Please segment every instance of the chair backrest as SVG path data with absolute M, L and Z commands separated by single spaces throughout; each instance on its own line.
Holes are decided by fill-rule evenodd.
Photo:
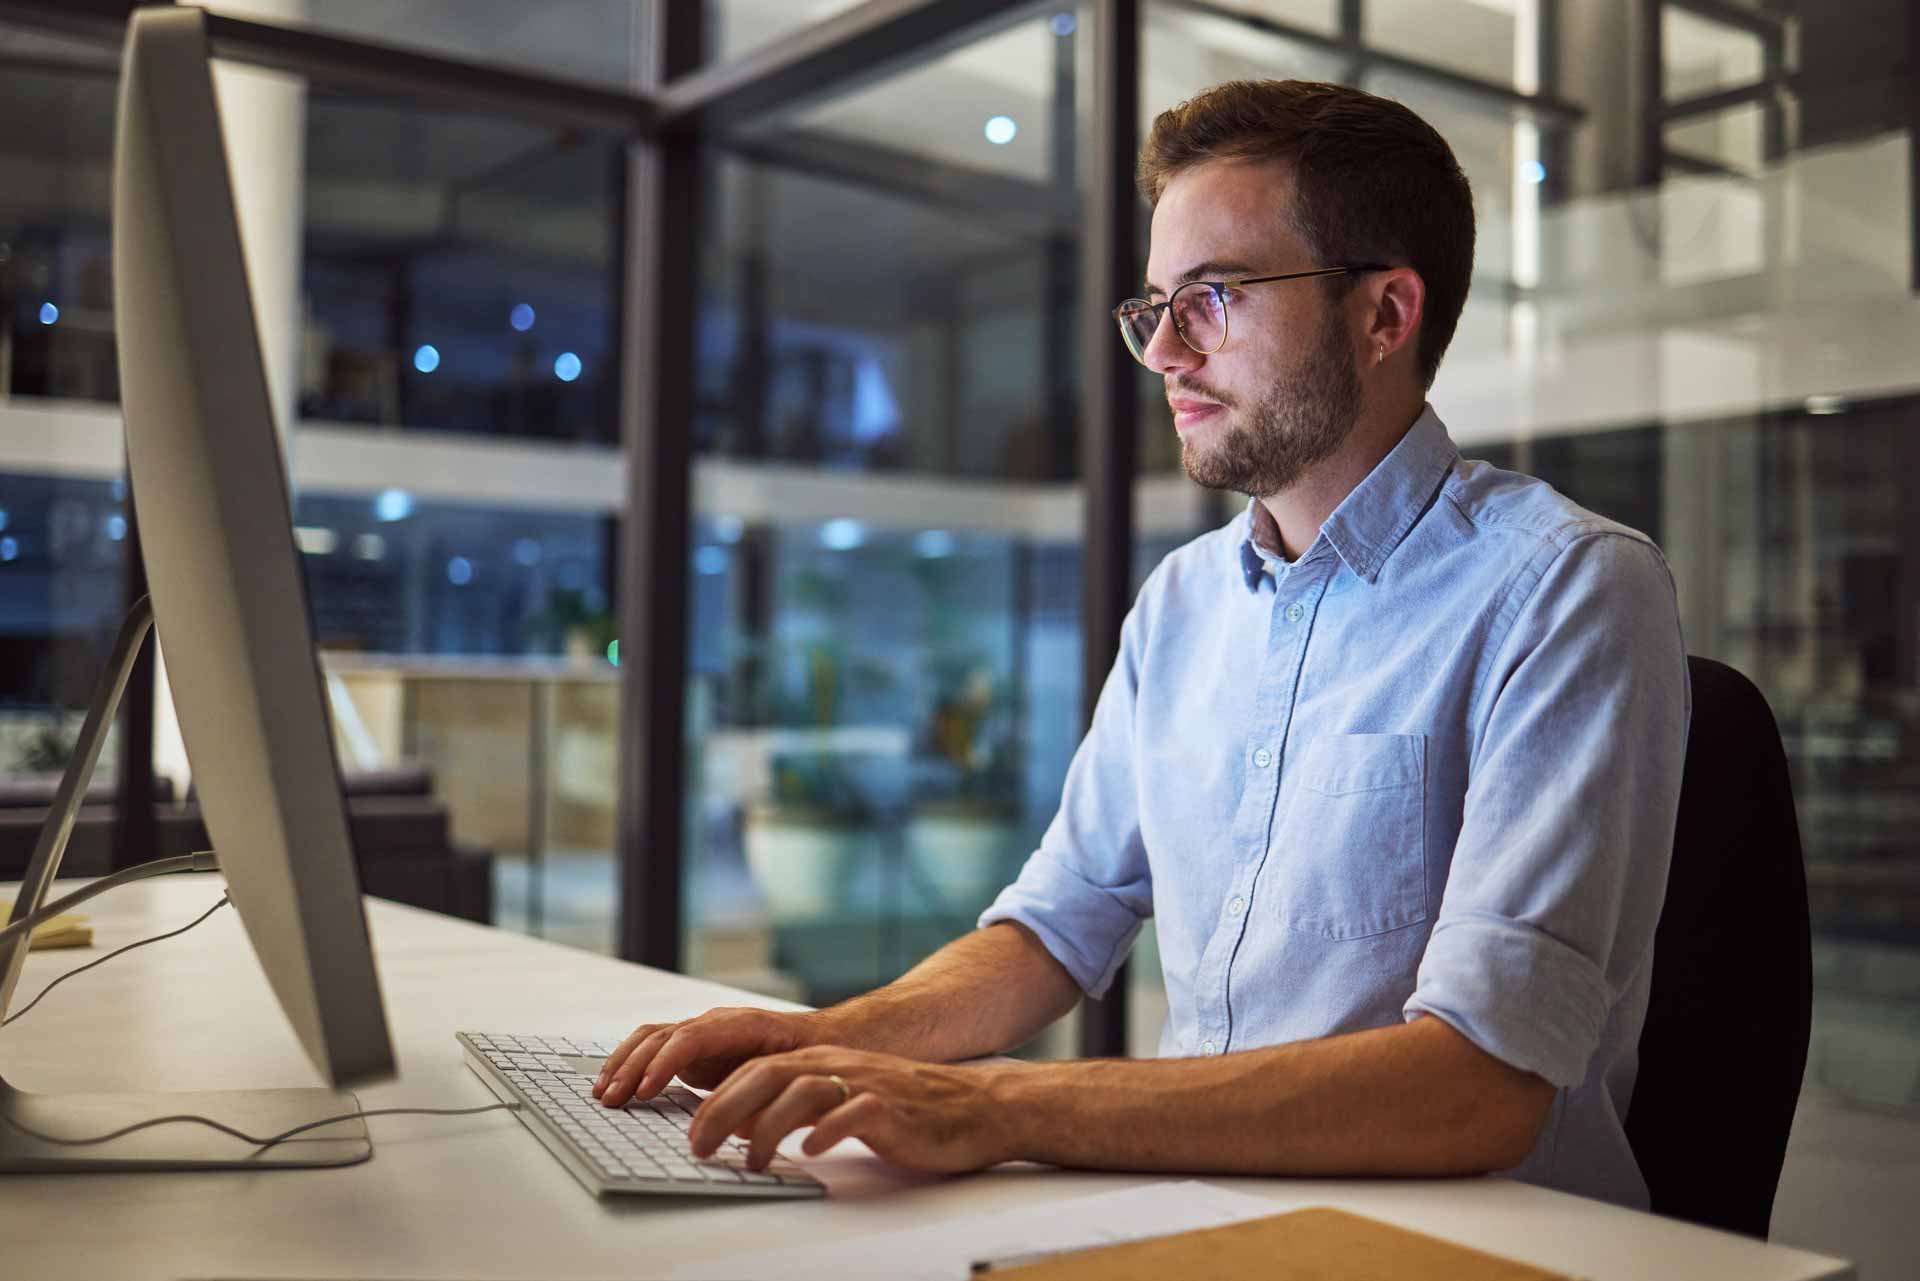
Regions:
M 1640 1043 L 1639 1075 L 1624 1128 L 1658 1213 L 1765 1239 L 1807 1059 L 1811 1014 L 1810 927 L 1806 879 L 1787 763 L 1776 721 L 1759 690 L 1746 677 L 1721 663 L 1689 656 L 1693 704 L 1669 882 L 1655 943 L 1649 1008 Z

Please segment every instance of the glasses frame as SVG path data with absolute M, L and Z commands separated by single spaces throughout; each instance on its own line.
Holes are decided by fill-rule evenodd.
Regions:
M 1179 285 L 1160 304 L 1139 298 L 1126 299 L 1112 309 L 1112 313 L 1127 349 L 1140 364 L 1146 365 L 1146 348 L 1151 345 L 1152 337 L 1136 351 L 1129 337 L 1129 325 L 1124 313 L 1131 309 L 1146 308 L 1154 313 L 1153 335 L 1157 335 L 1162 322 L 1182 292 L 1199 286 L 1211 290 L 1221 310 L 1222 330 L 1220 341 L 1210 349 L 1200 347 L 1189 337 L 1179 323 L 1176 312 L 1174 324 L 1175 332 L 1189 349 L 1203 356 L 1215 354 L 1225 346 L 1230 329 L 1230 315 L 1224 290 L 1251 285 L 1394 269 L 1390 265 L 1377 263 L 1358 263 L 1276 275 L 1228 280 L 1195 280 Z

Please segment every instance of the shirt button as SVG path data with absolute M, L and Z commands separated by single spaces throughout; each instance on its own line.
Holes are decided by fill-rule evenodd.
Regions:
M 1268 767 L 1272 764 L 1273 758 L 1272 754 L 1268 749 L 1260 748 L 1254 754 L 1253 759 L 1256 766 L 1263 769 Z
M 1284 613 L 1288 623 L 1298 623 L 1304 615 L 1304 607 L 1296 602 L 1289 605 Z
M 1208 1040 L 1202 1043 L 1201 1049 L 1202 1054 L 1210 1056 L 1215 1053 L 1215 1046 L 1214 1041 Z
M 1245 902 L 1242 897 L 1236 896 L 1228 903 L 1228 910 L 1231 915 L 1238 916 L 1244 911 L 1245 906 Z

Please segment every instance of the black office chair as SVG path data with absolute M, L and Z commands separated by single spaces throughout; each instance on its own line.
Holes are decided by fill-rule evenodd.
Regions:
M 1745 676 L 1715 661 L 1689 656 L 1693 706 L 1668 889 L 1656 936 L 1649 1008 L 1640 1043 L 1640 1067 L 1624 1130 L 1650 1189 L 1653 1212 L 1765 1239 L 1807 1059 L 1811 1016 L 1811 955 L 1807 885 L 1787 763 L 1776 723 L 1762 694 Z

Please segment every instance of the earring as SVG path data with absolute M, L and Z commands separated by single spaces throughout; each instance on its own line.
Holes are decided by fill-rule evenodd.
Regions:
M 1384 344 L 1377 345 L 1376 365 L 1383 363 L 1385 354 L 1384 349 Z

